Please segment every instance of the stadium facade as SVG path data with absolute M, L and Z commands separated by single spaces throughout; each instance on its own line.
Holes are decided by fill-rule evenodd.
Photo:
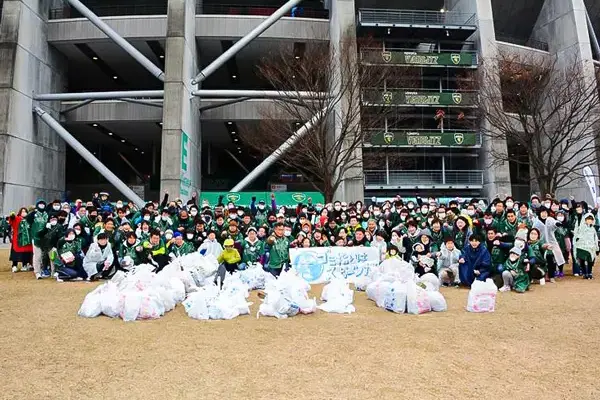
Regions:
M 482 59 L 493 58 L 498 51 L 566 58 L 569 53 L 583 62 L 594 63 L 594 28 L 599 26 L 600 1 L 584 0 L 305 0 L 223 64 L 197 86 L 191 84 L 197 74 L 280 8 L 285 1 L 238 0 L 227 4 L 220 0 L 84 0 L 85 6 L 131 45 L 136 53 L 156 68 L 145 66 L 99 29 L 71 0 L 0 0 L 0 211 L 8 211 L 39 198 L 54 199 L 69 191 L 72 197 L 86 198 L 100 188 L 119 192 L 45 121 L 55 119 L 120 180 L 142 197 L 155 198 L 162 189 L 186 198 L 192 190 L 228 191 L 259 164 L 239 142 L 239 129 L 260 122 L 261 109 L 274 101 L 262 95 L 235 102 L 239 94 L 220 90 L 273 90 L 257 76 L 255 66 L 273 50 L 284 45 L 300 57 L 304 46 L 313 42 L 339 42 L 347 29 L 375 40 L 375 48 L 357 48 L 357 62 L 409 70 L 418 81 L 405 86 L 400 79 L 384 88 L 365 88 L 364 99 L 377 100 L 395 110 L 362 150 L 365 166 L 362 180 L 347 182 L 339 192 L 339 198 L 349 201 L 364 197 L 388 197 L 397 193 L 441 196 L 492 196 L 497 193 L 512 193 L 523 199 L 530 191 L 529 170 L 512 164 L 488 169 L 491 146 L 518 152 L 501 142 L 487 139 L 467 122 L 476 116 L 473 99 L 478 93 L 461 90 L 460 82 L 471 77 Z M 246 189 L 270 192 L 272 184 L 292 191 L 311 190 L 299 172 L 272 166 Z M 91 99 L 71 97 L 61 100 L 44 101 L 40 94 L 104 92 L 143 91 L 124 98 Z M 583 193 L 585 184 L 574 185 L 569 191 Z M 199 87 L 205 91 L 200 97 L 193 94 Z

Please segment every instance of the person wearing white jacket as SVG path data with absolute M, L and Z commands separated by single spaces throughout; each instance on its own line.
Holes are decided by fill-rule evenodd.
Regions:
M 455 247 L 453 238 L 447 238 L 442 245 L 440 251 L 436 254 L 437 258 L 437 262 L 438 276 L 440 281 L 440 285 L 453 285 L 457 286 L 460 284 L 459 271 L 459 260 L 461 256 L 461 251 Z
M 223 249 L 220 243 L 216 239 L 216 235 L 214 231 L 211 231 L 208 235 L 206 240 L 201 245 L 198 250 L 201 254 L 206 255 L 212 254 L 216 259 L 222 254 Z
M 95 242 L 91 244 L 87 252 L 83 261 L 83 267 L 88 276 L 88 281 L 100 277 L 105 278 L 109 277 L 113 269 L 114 257 L 111 245 L 108 241 L 108 236 L 104 233 L 100 233 L 97 237 Z

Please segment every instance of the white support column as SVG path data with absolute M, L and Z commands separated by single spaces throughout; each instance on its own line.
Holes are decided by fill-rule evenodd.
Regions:
M 445 160 L 445 156 L 446 155 L 442 156 L 442 182 L 445 186 L 446 182 L 446 169 Z
M 386 185 L 390 186 L 390 178 L 389 161 L 389 156 L 386 152 L 385 161 L 386 159 Z

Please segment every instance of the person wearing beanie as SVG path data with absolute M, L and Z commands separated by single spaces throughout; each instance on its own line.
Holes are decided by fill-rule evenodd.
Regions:
M 523 262 L 522 251 L 518 247 L 514 247 L 510 250 L 509 255 L 504 264 L 502 275 L 503 285 L 500 289 L 501 292 L 507 292 L 513 289 L 519 293 L 523 293 L 529 289 L 530 279 Z
M 460 282 L 459 273 L 459 260 L 461 256 L 461 251 L 455 247 L 454 240 L 450 235 L 444 238 L 442 246 L 440 250 L 436 255 L 437 261 L 438 277 L 442 286 L 451 286 L 449 285 L 459 286 Z
M 79 241 L 76 240 L 76 235 L 74 229 L 67 229 L 63 238 L 59 239 L 56 249 L 56 255 L 53 260 L 54 272 L 57 281 L 60 282 L 67 280 L 82 280 L 88 277 L 83 267 L 83 260 L 84 256 L 81 249 Z
M 459 274 L 461 284 L 470 287 L 475 279 L 482 281 L 485 281 L 490 275 L 492 266 L 490 253 L 484 245 L 482 245 L 483 238 L 476 234 L 470 235 L 470 237 L 467 245 L 462 252 L 459 262 Z
M 96 237 L 96 241 L 90 244 L 90 246 L 83 260 L 83 268 L 87 275 L 88 280 L 93 281 L 101 278 L 106 279 L 110 277 L 114 271 L 114 255 L 113 250 L 108 240 L 108 236 L 102 232 Z
M 184 240 L 183 234 L 180 232 L 175 232 L 173 235 L 173 240 L 171 244 L 168 248 L 170 260 L 174 260 L 176 258 L 191 254 L 195 252 L 195 249 L 192 243 Z

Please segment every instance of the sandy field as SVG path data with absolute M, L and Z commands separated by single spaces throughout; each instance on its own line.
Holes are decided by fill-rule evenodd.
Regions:
M 449 304 L 449 312 L 417 316 L 393 314 L 378 308 L 360 292 L 355 297 L 356 313 L 351 315 L 317 314 L 281 320 L 255 316 L 259 300 L 254 292 L 251 297 L 253 314 L 230 321 L 198 321 L 188 318 L 181 305 L 160 320 L 129 323 L 104 317 L 84 319 L 76 315 L 84 296 L 97 284 L 35 281 L 32 273 L 12 274 L 9 270 L 7 250 L 0 250 L 0 399 L 426 399 L 503 399 L 600 399 L 600 321 L 599 314 L 600 282 L 566 278 L 554 285 L 536 286 L 527 294 L 501 293 L 494 314 L 470 314 L 465 311 L 468 290 L 455 288 L 441 289 Z M 313 294 L 319 296 L 322 287 L 313 286 Z

